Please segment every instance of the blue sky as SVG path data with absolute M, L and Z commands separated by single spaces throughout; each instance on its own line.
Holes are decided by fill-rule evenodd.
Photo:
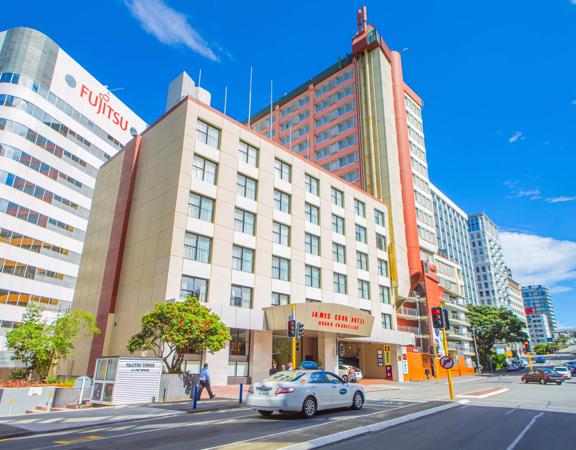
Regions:
M 420 1 L 392 2 L 366 1 L 369 22 L 375 25 L 391 48 L 403 51 L 405 81 L 425 100 L 424 123 L 431 179 L 467 212 L 485 211 L 501 228 L 506 257 L 518 281 L 525 283 L 543 283 L 551 287 L 559 324 L 576 327 L 576 89 L 576 0 L 463 2 Z M 120 89 L 116 94 L 147 121 L 152 123 L 163 111 L 167 85 L 180 71 L 187 70 L 195 80 L 202 68 L 202 86 L 212 91 L 213 107 L 222 108 L 224 87 L 228 85 L 228 114 L 242 121 L 247 115 L 249 66 L 254 68 L 253 112 L 265 106 L 269 96 L 270 79 L 274 81 L 275 96 L 287 92 L 350 52 L 350 41 L 356 26 L 355 11 L 362 2 L 344 1 L 239 2 L 235 1 L 129 0 L 40 2 L 31 0 L 3 4 L 0 29 L 26 25 L 40 30 L 51 37 L 104 84 Z

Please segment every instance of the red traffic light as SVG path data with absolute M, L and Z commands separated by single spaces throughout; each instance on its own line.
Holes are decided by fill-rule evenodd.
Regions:
M 290 319 L 289 321 L 288 319 L 288 337 L 295 337 L 296 335 L 296 323 L 294 319 Z
M 445 327 L 444 314 L 442 308 L 438 307 L 434 307 L 431 309 L 432 317 L 433 327 L 437 329 L 442 329 Z

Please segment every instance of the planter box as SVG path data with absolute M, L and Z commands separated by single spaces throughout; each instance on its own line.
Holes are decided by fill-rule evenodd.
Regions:
M 15 415 L 25 414 L 27 410 L 31 410 L 37 407 L 47 407 L 53 401 L 57 387 L 53 386 L 46 386 L 44 387 L 3 388 L 0 388 L 0 417 Z

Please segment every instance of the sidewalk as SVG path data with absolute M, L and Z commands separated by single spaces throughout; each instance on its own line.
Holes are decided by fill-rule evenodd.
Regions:
M 147 405 L 104 407 L 37 414 L 31 414 L 7 417 L 2 417 L 0 425 L 0 439 L 43 433 L 124 422 L 128 422 L 147 419 L 153 419 L 176 415 L 241 407 L 237 399 L 216 399 L 199 401 L 196 410 L 192 409 L 192 401 L 151 404 Z

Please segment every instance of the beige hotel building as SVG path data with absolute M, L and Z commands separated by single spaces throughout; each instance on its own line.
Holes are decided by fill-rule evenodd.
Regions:
M 185 97 L 99 170 L 72 309 L 85 310 L 95 315 L 102 335 L 79 342 L 74 359 L 60 369 L 72 375 L 93 374 L 95 358 L 103 356 L 127 355 L 126 341 L 140 329 L 140 318 L 161 301 L 178 301 L 194 294 L 221 318 L 231 330 L 232 339 L 223 351 L 213 354 L 187 354 L 185 370 L 196 373 L 203 361 L 210 364 L 213 384 L 220 385 L 258 380 L 266 376 L 273 361 L 282 364 L 290 359 L 290 341 L 287 337 L 287 320 L 295 303 L 297 320 L 305 323 L 305 334 L 298 349 L 298 360 L 312 359 L 331 370 L 337 370 L 338 361 L 359 366 L 367 377 L 387 378 L 402 381 L 408 365 L 402 360 L 406 345 L 414 345 L 414 334 L 397 330 L 396 309 L 389 269 L 389 217 L 385 204 L 309 161 L 210 107 L 201 92 L 197 98 Z

